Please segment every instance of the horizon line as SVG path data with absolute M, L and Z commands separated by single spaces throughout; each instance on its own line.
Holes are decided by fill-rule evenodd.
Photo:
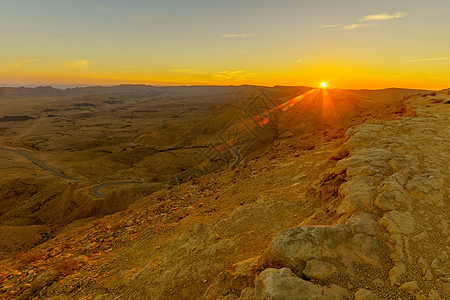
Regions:
M 305 87 L 313 89 L 318 88 L 306 85 L 267 85 L 245 84 L 231 84 L 227 85 L 209 84 L 162 84 L 154 85 L 156 84 L 134 83 L 124 83 L 108 85 L 94 84 L 18 84 L 6 85 L 0 83 L 0 88 L 30 88 L 49 87 L 60 90 L 74 89 L 77 88 L 102 87 L 108 88 L 108 87 L 131 86 L 161 87 L 241 87 L 245 86 L 264 87 L 268 88 L 283 87 Z M 440 89 L 420 88 L 399 87 L 395 86 L 390 87 L 376 88 L 350 88 L 328 87 L 327 90 L 373 90 L 396 89 L 418 90 L 439 91 L 449 89 L 450 87 L 445 87 Z

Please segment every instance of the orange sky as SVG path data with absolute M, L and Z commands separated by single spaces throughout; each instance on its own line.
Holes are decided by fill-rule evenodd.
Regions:
M 0 12 L 0 31 L 2 35 L 2 46 L 0 50 L 0 85 L 109 85 L 125 83 L 141 83 L 161 85 L 198 84 L 237 85 L 241 84 L 274 85 L 301 85 L 316 86 L 322 81 L 327 81 L 330 87 L 347 88 L 377 88 L 396 87 L 440 89 L 449 87 L 450 55 L 450 40 L 448 39 L 450 0 L 403 0 L 389 1 L 329 0 L 307 1 L 232 0 L 228 1 L 211 0 L 129 1 L 89 1 L 23 0 L 5 2 Z

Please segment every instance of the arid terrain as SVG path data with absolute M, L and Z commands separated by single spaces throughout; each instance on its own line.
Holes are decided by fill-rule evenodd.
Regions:
M 449 297 L 448 181 L 450 96 L 448 90 L 438 92 L 400 89 L 370 90 L 313 89 L 306 87 L 260 87 L 256 86 L 186 87 L 115 86 L 59 90 L 51 88 L 0 88 L 0 260 L 0 297 L 8 299 L 398 299 L 445 299 Z

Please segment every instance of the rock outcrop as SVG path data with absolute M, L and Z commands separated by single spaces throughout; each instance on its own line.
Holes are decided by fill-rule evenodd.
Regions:
M 348 140 L 336 156 L 340 158 L 332 174 L 325 176 L 318 188 L 325 184 L 326 178 L 344 175 L 345 181 L 339 186 L 338 195 L 332 195 L 338 202 L 329 207 L 334 210 L 335 224 L 324 226 L 317 225 L 296 227 L 284 230 L 275 236 L 263 254 L 260 265 L 263 270 L 252 285 L 246 288 L 240 299 L 265 299 L 339 299 L 351 295 L 355 299 L 383 299 L 392 297 L 424 299 L 445 299 L 450 296 L 448 218 L 449 214 L 448 189 L 449 173 L 447 167 L 449 159 L 450 137 L 447 115 L 442 114 L 437 118 L 424 115 L 424 111 L 419 109 L 421 117 L 414 118 L 408 117 L 388 122 L 380 121 L 351 128 L 347 132 Z

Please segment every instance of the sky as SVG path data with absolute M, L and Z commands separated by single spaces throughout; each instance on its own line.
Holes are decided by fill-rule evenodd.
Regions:
M 385 88 L 392 87 L 441 89 L 449 87 L 450 57 L 450 0 L 201 0 L 0 0 L 0 86 L 13 86 L 52 85 L 56 86 L 109 85 L 130 83 L 161 85 L 296 85 L 316 86 L 323 81 L 336 88 Z

